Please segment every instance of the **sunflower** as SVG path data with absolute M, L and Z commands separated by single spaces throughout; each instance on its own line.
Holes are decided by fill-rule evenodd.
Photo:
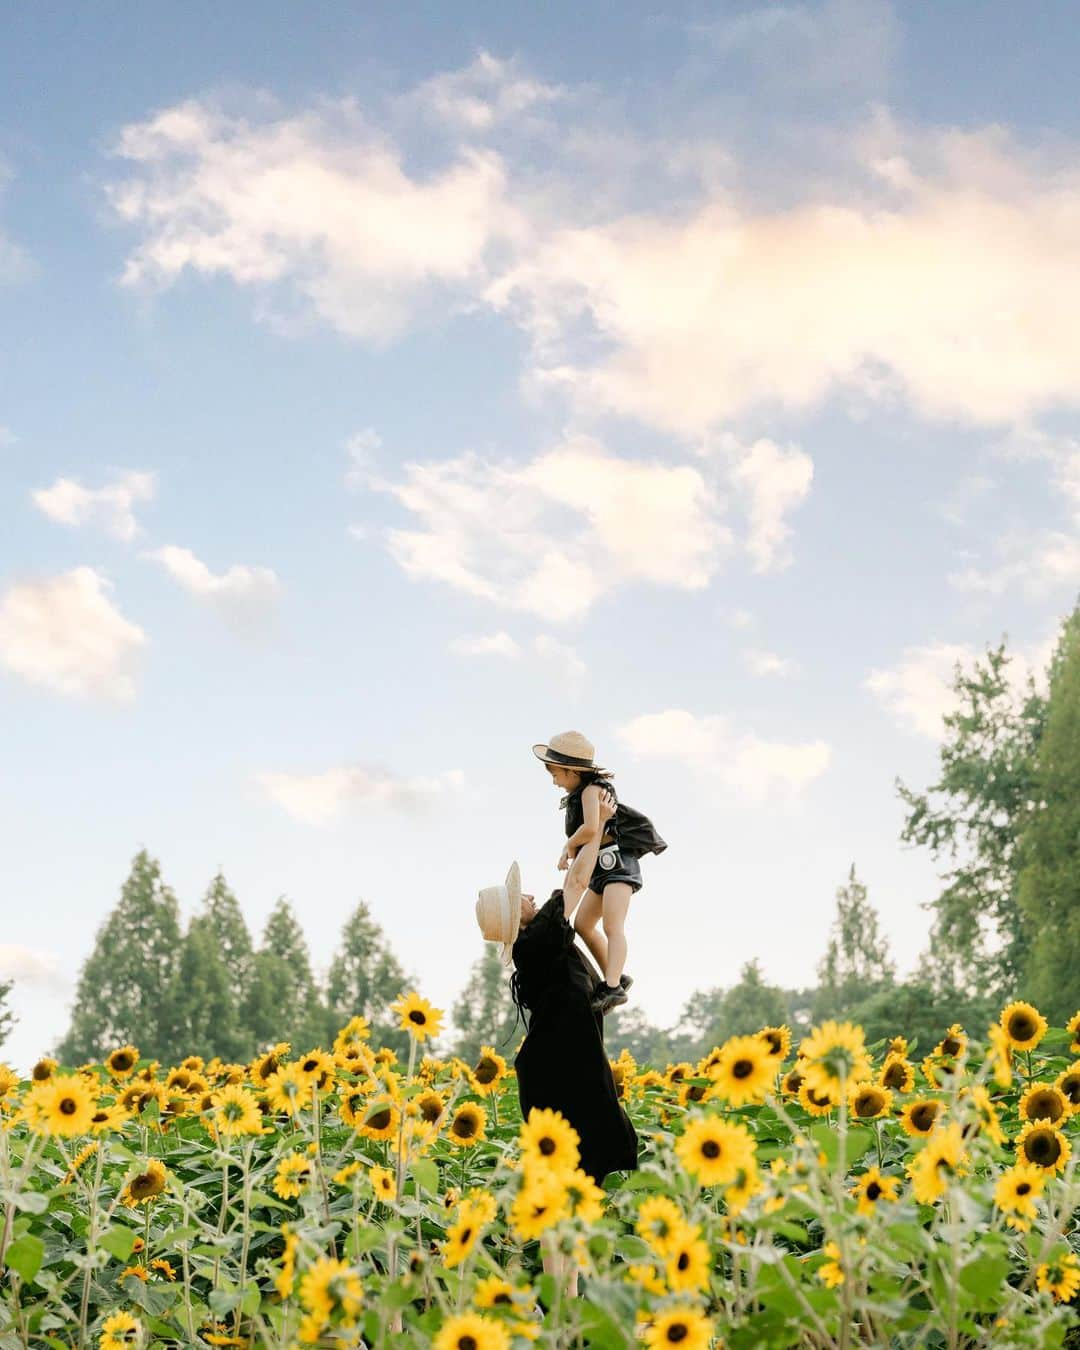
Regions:
M 545 1166 L 557 1172 L 571 1172 L 578 1166 L 580 1137 L 577 1132 L 559 1112 L 549 1109 L 533 1108 L 519 1132 L 519 1141 L 523 1162 L 527 1165 Z
M 893 1099 L 891 1091 L 884 1087 L 868 1083 L 854 1086 L 849 1093 L 849 1106 L 852 1116 L 862 1120 L 876 1119 L 891 1112 Z
M 135 1175 L 128 1181 L 120 1196 L 121 1202 L 127 1207 L 132 1208 L 149 1202 L 165 1190 L 167 1175 L 165 1166 L 158 1159 L 150 1159 L 142 1172 Z
M 511 1343 L 509 1333 L 500 1323 L 476 1313 L 466 1313 L 449 1317 L 433 1340 L 433 1350 L 509 1350 Z
M 134 1045 L 128 1044 L 111 1052 L 106 1059 L 105 1064 L 108 1071 L 113 1078 L 122 1079 L 131 1075 L 137 1066 L 139 1055 L 138 1049 Z
M 988 1044 L 987 1057 L 994 1078 L 999 1087 L 1006 1088 L 1011 1086 L 1013 1077 L 1012 1062 L 1012 1048 L 1008 1035 L 1000 1024 L 994 1023 L 988 1029 L 987 1036 Z
M 951 1178 L 963 1171 L 966 1158 L 963 1146 L 963 1137 L 960 1125 L 955 1122 L 934 1129 L 923 1148 L 908 1162 L 907 1171 L 913 1183 L 913 1190 L 916 1201 L 924 1205 L 935 1204 L 945 1193 Z
M 336 1048 L 333 1056 L 336 1066 L 340 1069 L 357 1074 L 370 1074 L 375 1066 L 374 1055 L 367 1045 L 359 1041 L 349 1041 Z
M 1006 1217 L 1006 1223 L 1015 1230 L 1026 1231 L 1036 1216 L 1036 1202 L 1044 1191 L 1047 1175 L 1042 1168 L 1021 1162 L 1015 1164 L 1001 1173 L 995 1185 L 994 1202 Z
M 885 1054 L 887 1058 L 893 1056 L 900 1058 L 906 1058 L 908 1051 L 908 1041 L 906 1037 L 897 1035 L 891 1038 L 888 1042 L 885 1049 Z
M 1080 1262 L 1074 1252 L 1068 1251 L 1055 1261 L 1038 1266 L 1036 1272 L 1036 1283 L 1040 1292 L 1050 1292 L 1056 1302 L 1066 1303 L 1071 1301 L 1080 1289 Z
M 764 1027 L 756 1035 L 765 1042 L 770 1054 L 775 1058 L 781 1061 L 785 1059 L 790 1051 L 791 1043 L 791 1030 L 785 1025 Z
M 280 1298 L 284 1300 L 292 1294 L 295 1281 L 295 1264 L 299 1243 L 299 1237 L 289 1229 L 288 1224 L 283 1224 L 281 1230 L 284 1237 L 284 1247 L 281 1257 L 281 1266 L 274 1278 L 274 1284 Z
M 32 1126 L 37 1133 L 53 1136 L 72 1137 L 90 1132 L 97 1101 L 95 1089 L 85 1078 L 76 1075 L 43 1079 L 32 1090 L 26 1102 Z
M 1071 1037 L 1070 1053 L 1076 1054 L 1080 1054 L 1080 1009 L 1068 1021 L 1065 1028 Z
M 273 1110 L 295 1116 L 311 1104 L 313 1088 L 312 1080 L 304 1074 L 298 1063 L 292 1063 L 278 1068 L 266 1078 L 264 1083 L 267 1100 Z
M 965 1126 L 964 1133 L 966 1138 L 980 1130 L 998 1145 L 1005 1143 L 1005 1134 L 1001 1127 L 999 1115 L 986 1088 L 979 1083 L 971 1087 L 962 1087 L 959 1094 L 960 1100 L 969 1100 L 973 1103 L 977 1124 Z
M 624 1277 L 626 1282 L 636 1284 L 647 1291 L 659 1296 L 667 1294 L 667 1287 L 663 1277 L 654 1266 L 642 1264 L 631 1264 L 626 1267 Z
M 103 1324 L 98 1350 L 120 1350 L 124 1347 L 135 1343 L 141 1338 L 142 1330 L 141 1324 L 131 1313 L 121 1310 L 108 1317 Z
M 578 1168 L 564 1177 L 568 1193 L 572 1215 L 589 1225 L 599 1222 L 604 1215 L 605 1193 L 589 1174 Z
M 906 1093 L 912 1090 L 915 1080 L 915 1071 L 913 1065 L 901 1054 L 890 1053 L 886 1057 L 878 1074 L 878 1081 L 881 1086 L 898 1093 Z
M 462 1147 L 471 1147 L 485 1137 L 487 1114 L 483 1107 L 473 1103 L 467 1103 L 458 1108 L 446 1130 L 447 1137 L 454 1143 Z
M 494 1221 L 498 1211 L 497 1201 L 490 1191 L 479 1187 L 473 1187 L 460 1202 L 463 1210 L 467 1206 L 472 1212 L 478 1224 L 483 1227 Z
M 229 1084 L 212 1094 L 211 1100 L 214 1112 L 212 1119 L 213 1126 L 221 1134 L 227 1137 L 261 1134 L 263 1129 L 262 1117 L 259 1111 L 257 1098 L 249 1088 Z
M 1071 1111 L 1075 1113 L 1080 1111 L 1080 1060 L 1061 1073 L 1055 1082 L 1055 1086 L 1060 1090 L 1070 1104 Z
M 354 1160 L 341 1168 L 333 1174 L 332 1179 L 335 1185 L 344 1186 L 349 1184 L 355 1176 L 361 1173 L 364 1164 L 359 1160 Z
M 443 1258 L 447 1268 L 453 1268 L 459 1265 L 469 1256 L 479 1237 L 483 1226 L 477 1221 L 477 1216 L 470 1206 L 463 1204 L 455 1221 L 447 1230 L 446 1239 L 443 1249 Z
M 669 1253 L 674 1242 L 686 1225 L 682 1214 L 675 1202 L 665 1195 L 657 1194 L 647 1198 L 640 1207 L 635 1227 L 637 1234 L 650 1244 L 658 1254 L 665 1256 Z
M 491 1275 L 478 1281 L 473 1296 L 473 1304 L 480 1309 L 513 1306 L 515 1289 L 508 1281 L 497 1275 Z
M 335 1314 L 340 1314 L 346 1322 L 352 1322 L 359 1313 L 363 1299 L 363 1289 L 358 1272 L 344 1261 L 328 1257 L 319 1257 L 308 1269 L 300 1281 L 300 1299 L 305 1308 L 325 1325 Z
M 98 1150 L 100 1146 L 98 1140 L 93 1140 L 81 1149 L 71 1161 L 69 1170 L 64 1179 L 64 1184 L 73 1181 L 78 1171 Z
M 1064 1171 L 1071 1154 L 1071 1145 L 1062 1133 L 1049 1120 L 1039 1120 L 1026 1123 L 1016 1141 L 1017 1160 L 1027 1162 L 1043 1168 L 1049 1172 Z
M 804 1062 L 800 1059 L 786 1072 L 781 1080 L 781 1090 L 786 1097 L 798 1098 L 800 1090 L 804 1081 Z
M 333 1056 L 318 1048 L 297 1060 L 297 1066 L 302 1074 L 309 1079 L 315 1091 L 328 1092 L 333 1088 L 336 1065 Z
M 20 1084 L 20 1077 L 6 1064 L 0 1062 L 0 1104 L 7 1098 L 14 1096 Z
M 756 1164 L 753 1162 L 738 1171 L 734 1180 L 725 1190 L 724 1199 L 728 1214 L 734 1216 L 740 1214 L 746 1206 L 752 1196 L 763 1188 Z
M 828 1089 L 821 1090 L 804 1079 L 801 1083 L 798 1090 L 798 1100 L 803 1109 L 813 1116 L 821 1116 L 826 1115 L 839 1105 L 839 1093 L 835 1094 Z
M 498 1090 L 499 1083 L 507 1074 L 507 1061 L 490 1046 L 482 1046 L 478 1061 L 469 1072 L 469 1081 L 475 1092 L 482 1096 L 486 1096 Z
M 671 1350 L 675 1346 L 680 1350 L 708 1350 L 713 1334 L 711 1320 L 695 1308 L 680 1306 L 669 1308 L 658 1314 L 644 1334 L 644 1342 L 648 1350 Z
M 931 1053 L 936 1058 L 954 1060 L 964 1053 L 967 1047 L 967 1035 L 959 1024 L 954 1023 Z
M 686 1061 L 668 1065 L 664 1076 L 669 1086 L 676 1087 L 686 1078 L 695 1076 L 695 1069 L 693 1065 Z
M 728 1184 L 734 1181 L 739 1170 L 748 1168 L 754 1158 L 755 1142 L 743 1125 L 725 1122 L 717 1117 L 705 1116 L 692 1120 L 675 1145 L 676 1154 L 686 1170 L 703 1185 Z
M 677 1099 L 680 1105 L 684 1107 L 700 1105 L 713 1099 L 717 1094 L 715 1086 L 709 1080 L 703 1081 L 696 1078 L 684 1080 L 678 1085 L 677 1094 Z
M 701 1238 L 699 1226 L 685 1225 L 674 1241 L 666 1259 L 666 1277 L 670 1289 L 677 1292 L 702 1291 L 707 1290 L 712 1264 L 710 1248 Z
M 378 1199 L 387 1204 L 392 1203 L 396 1197 L 396 1181 L 394 1173 L 383 1167 L 375 1165 L 370 1167 L 368 1174 L 374 1193 Z
M 139 1263 L 126 1267 L 117 1278 L 117 1282 L 121 1283 L 124 1279 L 129 1277 L 137 1279 L 145 1284 L 149 1281 L 149 1272 L 146 1266 Z
M 861 1215 L 871 1216 L 875 1214 L 882 1203 L 897 1203 L 899 1179 L 895 1177 L 884 1176 L 875 1165 L 859 1177 L 851 1193 L 857 1200 L 857 1210 Z
M 765 1040 L 758 1036 L 735 1036 L 725 1042 L 710 1074 L 721 1097 L 735 1107 L 750 1103 L 761 1102 L 774 1083 L 778 1067 L 778 1061 Z
M 1019 1118 L 1026 1121 L 1047 1120 L 1053 1125 L 1071 1115 L 1071 1103 L 1058 1086 L 1032 1084 L 1023 1092 L 1018 1105 Z
M 289 1042 L 279 1042 L 251 1063 L 250 1073 L 252 1079 L 258 1086 L 264 1086 L 269 1078 L 277 1072 L 291 1048 Z
M 836 1288 L 843 1284 L 845 1277 L 842 1261 L 842 1253 L 837 1243 L 830 1241 L 825 1243 L 822 1252 L 828 1259 L 818 1267 L 816 1273 L 818 1278 L 830 1288 Z
M 57 1060 L 47 1057 L 41 1057 L 34 1065 L 31 1071 L 30 1078 L 33 1083 L 42 1083 L 48 1081 L 53 1075 L 59 1064 Z
M 414 992 L 407 995 L 400 996 L 398 1000 L 391 1004 L 391 1010 L 398 1014 L 401 1029 L 409 1033 L 418 1043 L 422 1043 L 430 1037 L 437 1036 L 441 1029 L 442 1012 Z
M 912 1137 L 920 1137 L 929 1136 L 943 1110 L 943 1105 L 940 1100 L 931 1098 L 920 1098 L 906 1104 L 902 1109 L 900 1120 L 904 1132 Z
M 429 1088 L 413 1101 L 410 1105 L 410 1109 L 415 1111 L 419 1118 L 430 1126 L 439 1126 L 445 1114 L 447 1101 L 445 1094 Z
M 298 1198 L 311 1178 L 312 1160 L 306 1153 L 294 1152 L 280 1159 L 275 1173 L 272 1190 L 282 1199 Z
M 531 1170 L 523 1174 L 523 1181 L 510 1209 L 510 1224 L 516 1236 L 523 1242 L 531 1240 L 568 1215 L 569 1198 L 564 1177 L 545 1168 Z
M 362 1015 L 356 1014 L 338 1030 L 334 1043 L 334 1049 L 338 1050 L 350 1042 L 366 1041 L 371 1039 L 371 1029 L 368 1019 Z
M 1033 1005 L 1025 1002 L 1014 1002 L 1006 1007 L 1001 1013 L 999 1022 L 1011 1046 L 1016 1049 L 1031 1050 L 1039 1044 L 1047 1030 L 1047 1023 L 1045 1019 Z
M 804 1072 L 807 1081 L 820 1093 L 832 1090 L 846 1091 L 851 1084 L 870 1077 L 870 1061 L 865 1049 L 864 1034 L 861 1028 L 849 1022 L 839 1023 L 830 1020 L 815 1028 L 801 1043 L 800 1054 L 807 1062 Z

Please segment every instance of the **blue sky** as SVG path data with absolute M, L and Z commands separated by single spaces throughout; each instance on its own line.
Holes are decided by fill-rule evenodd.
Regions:
M 22 9 L 7 15 L 0 73 L 0 709 L 6 755 L 0 803 L 5 915 L 0 971 L 15 977 L 20 1024 L 4 1053 L 24 1064 L 63 1031 L 73 981 L 138 847 L 155 853 L 188 914 L 220 865 L 256 929 L 280 893 L 293 899 L 321 965 L 356 899 L 366 898 L 425 995 L 448 1006 L 480 949 L 472 902 L 518 856 L 529 888 L 547 893 L 562 840 L 557 796 L 528 746 L 570 726 L 587 732 L 628 800 L 651 814 L 672 847 L 647 870 L 628 929 L 636 998 L 657 1022 L 671 1021 L 692 989 L 726 983 L 755 955 L 775 981 L 810 983 L 850 863 L 868 885 L 903 970 L 917 960 L 936 883 L 930 859 L 902 848 L 895 780 L 931 782 L 951 668 L 1008 635 L 1018 674 L 1039 674 L 1080 579 L 1079 111 L 1068 95 L 1077 54 L 1072 6 L 903 6 L 836 0 L 822 4 L 414 6 L 299 11 L 285 4 Z

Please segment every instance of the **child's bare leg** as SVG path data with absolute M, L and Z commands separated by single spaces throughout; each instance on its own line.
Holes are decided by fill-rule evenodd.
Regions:
M 632 894 L 632 888 L 628 883 L 614 882 L 605 887 L 601 904 L 604 934 L 606 938 L 607 954 L 602 966 L 608 986 L 613 988 L 618 985 L 626 963 L 627 945 L 625 934 L 625 920 Z
M 597 926 L 601 917 L 603 903 L 600 897 L 592 890 L 587 890 L 574 920 L 575 930 L 582 939 L 596 962 L 602 974 L 605 969 L 608 958 L 608 946 L 605 938 L 599 931 Z

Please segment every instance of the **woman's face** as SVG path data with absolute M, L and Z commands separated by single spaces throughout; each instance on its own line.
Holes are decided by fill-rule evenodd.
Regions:
M 534 896 L 523 894 L 521 900 L 521 926 L 526 926 L 536 914 L 536 908 Z
M 573 791 L 579 785 L 581 776 L 577 771 L 562 766 L 548 763 L 546 767 L 555 785 L 566 791 Z

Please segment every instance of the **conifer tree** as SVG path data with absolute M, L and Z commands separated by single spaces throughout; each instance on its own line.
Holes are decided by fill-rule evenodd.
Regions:
M 1030 820 L 1021 838 L 1019 900 L 1032 937 L 1026 985 L 1022 990 L 1056 1026 L 1060 1026 L 1080 1008 L 1080 609 L 1078 605 L 1063 626 L 1050 668 L 1046 727 L 1036 755 L 1034 802 Z
M 8 1001 L 14 982 L 0 980 L 0 1046 L 4 1043 L 14 1026 L 16 1020 L 8 1005 Z
M 836 891 L 837 910 L 826 951 L 818 968 L 819 985 L 814 998 L 814 1021 L 849 1016 L 859 1004 L 893 982 L 895 969 L 889 954 L 887 939 L 881 931 L 878 913 L 870 903 L 866 886 L 857 879 L 853 862 L 846 885 Z
M 58 1058 L 69 1064 L 103 1057 L 110 1050 L 131 1040 L 146 1056 L 167 1060 L 174 1049 L 176 1028 L 170 996 L 179 966 L 180 934 L 178 905 L 174 893 L 161 881 L 160 864 L 143 849 L 136 856 L 118 902 L 98 932 L 95 945 L 79 976 L 69 1030 L 57 1051 Z
M 326 1019 L 312 972 L 309 950 L 302 930 L 289 903 L 282 897 L 276 904 L 267 921 L 260 946 L 254 957 L 252 977 L 243 1020 L 259 1046 L 288 1040 L 298 1052 L 313 1048 L 324 1036 Z
M 227 884 L 220 868 L 206 891 L 203 901 L 203 913 L 208 920 L 209 928 L 225 966 L 242 1000 L 251 979 L 254 956 L 252 938 L 238 900 Z
M 510 995 L 507 969 L 500 959 L 496 945 L 485 944 L 483 954 L 473 963 L 467 983 L 452 1008 L 452 1019 L 456 1034 L 453 1052 L 469 1063 L 476 1063 L 483 1045 L 491 1046 L 505 1055 L 515 1027 L 516 1011 Z M 524 1028 L 519 1026 L 519 1032 L 523 1034 Z
M 178 1036 L 170 1057 L 175 1060 L 194 1053 L 208 1059 L 217 1055 L 228 1062 L 245 1061 L 254 1055 L 258 1047 L 254 1037 L 242 1023 L 242 1010 L 231 974 L 223 959 L 212 920 L 205 914 L 192 918 L 182 945 L 178 972 L 172 994 Z
M 408 1054 L 408 1036 L 400 1028 L 388 1006 L 405 990 L 408 980 L 382 929 L 372 918 L 368 904 L 360 901 L 342 928 L 339 946 L 328 972 L 326 998 L 328 1021 L 327 1034 L 330 1038 L 352 1017 L 358 1014 L 367 1018 L 372 1028 L 372 1041 L 388 1046 L 401 1057 Z

